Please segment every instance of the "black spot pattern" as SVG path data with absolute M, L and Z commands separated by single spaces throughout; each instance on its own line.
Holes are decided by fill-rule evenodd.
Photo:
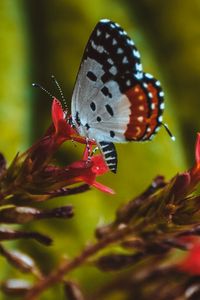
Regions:
M 110 132 L 110 136 L 113 138 L 115 136 L 115 132 L 111 130 Z
M 76 119 L 75 117 L 76 121 L 77 125 L 78 124 L 79 127 L 81 124 L 79 116 L 79 112 L 76 112 Z
M 137 49 L 132 40 L 120 26 L 113 22 L 108 20 L 101 20 L 96 26 L 93 31 L 87 43 L 83 57 L 82 62 L 88 58 L 92 59 L 100 63 L 104 72 L 100 79 L 105 84 L 112 80 L 117 82 L 121 92 L 124 93 L 129 89 L 133 87 L 138 83 L 141 87 L 146 97 L 146 100 L 148 104 L 149 110 L 147 113 L 149 117 L 152 111 L 151 106 L 152 100 L 148 94 L 148 90 L 142 85 L 143 81 L 144 73 L 142 72 L 142 68 L 139 51 Z M 105 86 L 100 90 L 105 96 L 112 97 L 112 93 Z M 111 71 L 113 66 L 116 70 L 115 74 Z
M 95 81 L 97 80 L 97 78 L 95 74 L 93 72 L 89 71 L 87 72 L 87 76 L 90 80 Z
M 110 116 L 114 116 L 114 113 L 112 107 L 108 104 L 106 104 L 105 107 L 107 111 L 110 115 Z
M 90 106 L 93 112 L 94 111 L 96 110 L 96 105 L 93 101 L 92 103 L 91 101 Z
M 163 112 L 163 106 L 159 106 L 163 101 L 163 96 L 161 87 L 153 76 L 152 77 L 142 71 L 142 66 L 140 60 L 140 55 L 132 40 L 130 38 L 118 24 L 108 20 L 100 20 L 94 29 L 89 39 L 84 52 L 80 68 L 81 69 L 87 59 L 93 68 L 86 70 L 88 71 L 86 75 L 93 82 L 94 87 L 97 87 L 97 82 L 101 84 L 101 92 L 108 100 L 108 104 L 104 104 L 107 112 L 112 118 L 114 115 L 114 110 L 109 103 L 109 98 L 113 98 L 114 93 L 112 89 L 112 85 L 106 86 L 108 82 L 115 81 L 117 84 L 122 95 L 126 93 L 129 89 L 133 89 L 136 85 L 140 85 L 141 93 L 143 92 L 145 96 L 143 100 L 145 102 L 147 109 L 146 114 L 148 119 L 152 114 L 153 110 L 152 107 L 153 99 L 149 93 L 148 84 L 151 83 L 155 89 L 159 101 L 158 108 L 158 116 L 156 115 L 156 121 L 155 130 L 153 130 L 151 135 L 148 134 L 148 126 L 145 122 L 145 120 L 143 125 L 147 127 L 143 136 L 135 139 L 141 141 L 149 139 L 161 124 L 161 118 L 159 118 Z M 117 155 L 114 144 L 110 142 L 102 141 L 97 143 L 104 156 L 105 161 L 112 172 L 116 173 L 117 167 Z M 97 111 L 96 119 L 100 123 L 102 120 L 98 114 L 97 103 L 89 102 L 90 107 L 92 111 Z M 94 72 L 90 70 L 98 70 L 95 64 L 100 64 L 104 74 L 94 74 Z M 79 127 L 81 124 L 78 111 L 76 112 L 75 119 Z M 110 132 L 110 138 L 115 137 L 115 132 L 111 130 Z M 83 79 L 79 78 L 79 84 L 81 84 Z M 90 128 L 89 124 L 85 124 L 86 128 Z M 98 141 L 98 136 L 93 137 Z
M 108 87 L 104 86 L 101 90 L 104 95 L 110 97 L 108 98 L 112 98 L 112 95 L 109 90 Z
M 97 116 L 97 122 L 101 122 L 101 117 L 99 116 Z
M 87 123 L 86 122 L 85 126 L 88 131 L 90 128 L 89 124 Z
M 90 37 L 85 50 L 83 57 L 83 61 L 88 57 L 95 60 L 103 66 L 104 73 L 101 79 L 104 83 L 108 82 L 110 80 L 114 80 L 118 82 L 121 92 L 124 93 L 127 89 L 127 80 L 131 80 L 131 86 L 133 86 L 138 80 L 136 76 L 140 71 L 142 76 L 140 56 L 138 51 L 131 39 L 124 31 L 121 27 L 116 25 L 114 22 L 110 21 L 107 22 L 101 21 L 96 25 Z M 117 71 L 115 76 L 110 70 L 113 65 L 114 65 Z M 124 63 L 126 57 L 128 62 Z M 91 76 L 90 71 L 88 75 Z M 99 31 L 102 34 L 98 34 Z M 120 48 L 123 51 L 119 51 Z

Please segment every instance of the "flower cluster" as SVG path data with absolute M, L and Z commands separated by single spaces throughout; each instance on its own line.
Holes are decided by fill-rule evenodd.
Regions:
M 1 157 L 1 168 L 0 172 L 1 176 L 0 197 L 4 198 L 11 195 L 13 200 L 17 198 L 28 200 L 43 201 L 53 197 L 77 193 L 85 190 L 89 188 L 89 186 L 93 186 L 107 193 L 114 193 L 111 189 L 97 182 L 96 181 L 96 177 L 109 171 L 103 159 L 102 155 L 94 155 L 89 160 L 87 146 L 82 160 L 74 162 L 67 166 L 63 167 L 59 167 L 50 163 L 54 154 L 58 149 L 62 143 L 68 140 L 74 140 L 80 142 L 85 143 L 84 139 L 76 134 L 76 132 L 66 120 L 66 117 L 59 101 L 54 98 L 52 105 L 52 116 L 53 124 L 47 131 L 45 135 L 30 148 L 26 152 L 16 156 L 11 165 L 6 169 L 4 157 Z M 82 183 L 80 186 L 73 187 L 73 184 Z
M 43 136 L 24 153 L 16 155 L 11 164 L 7 166 L 4 156 L 0 153 L 0 219 L 1 223 L 10 224 L 24 224 L 29 222 L 47 218 L 62 218 L 66 219 L 71 218 L 74 214 L 72 205 L 63 206 L 52 209 L 39 209 L 34 207 L 34 203 L 65 195 L 75 194 L 87 191 L 90 187 L 94 187 L 104 192 L 114 194 L 113 190 L 96 181 L 97 176 L 103 175 L 104 173 L 108 172 L 108 168 L 104 161 L 102 155 L 98 154 L 90 157 L 86 146 L 82 159 L 63 167 L 58 166 L 51 162 L 55 153 L 64 142 L 73 140 L 86 145 L 85 139 L 79 136 L 75 130 L 69 123 L 60 102 L 55 97 L 52 102 L 52 124 Z M 23 272 L 28 272 L 34 274 L 38 279 L 42 276 L 35 263 L 32 259 L 23 253 L 14 251 L 7 250 L 4 246 L 0 244 L 0 254 L 5 257 L 9 263 Z M 47 246 L 51 244 L 52 240 L 49 236 L 33 231 L 30 232 L 17 230 L 12 230 L 5 227 L 0 227 L 0 241 L 19 239 L 34 239 L 38 242 Z M 22 294 L 30 286 L 23 281 L 14 279 L 1 284 L 2 290 L 7 293 Z M 94 143 L 90 142 L 90 148 Z
M 45 290 L 51 288 L 53 284 L 61 283 L 68 298 L 76 300 L 85 299 L 80 285 L 72 280 L 63 280 L 64 275 L 79 267 L 88 261 L 103 272 L 111 272 L 116 274 L 108 284 L 89 294 L 88 299 L 112 299 L 117 291 L 126 299 L 153 300 L 156 296 L 158 300 L 176 300 L 183 299 L 196 300 L 200 299 L 200 238 L 200 196 L 197 189 L 200 182 L 200 134 L 198 134 L 195 151 L 195 165 L 185 172 L 176 175 L 167 183 L 163 176 L 157 176 L 146 190 L 137 197 L 122 205 L 117 211 L 114 220 L 110 223 L 97 228 L 95 232 L 96 241 L 86 246 L 80 254 L 70 260 L 62 261 L 58 267 L 45 277 L 42 273 L 33 259 L 21 252 L 8 250 L 0 243 L 0 253 L 9 263 L 23 272 L 29 272 L 37 279 L 36 283 L 33 287 L 29 282 L 16 279 L 11 279 L 1 283 L 1 290 L 10 295 L 24 296 L 26 300 L 36 299 Z M 0 156 L 0 197 L 2 205 L 0 212 L 0 222 L 23 224 L 33 220 L 48 218 L 69 218 L 73 216 L 73 206 L 67 206 L 43 210 L 28 206 L 20 206 L 21 201 L 32 203 L 60 196 L 79 193 L 88 190 L 90 186 L 94 187 L 104 192 L 112 194 L 112 190 L 96 181 L 97 176 L 103 175 L 108 169 L 101 154 L 90 156 L 86 146 L 82 159 L 63 167 L 57 166 L 52 163 L 52 158 L 62 143 L 68 140 L 72 140 L 85 144 L 85 139 L 79 136 L 75 130 L 66 119 L 67 118 L 58 100 L 54 98 L 52 105 L 52 117 L 53 123 L 42 138 L 24 153 L 16 156 L 11 165 L 7 168 L 3 155 Z M 32 238 L 45 245 L 51 244 L 51 238 L 38 232 L 29 232 L 0 228 L 0 241 L 20 238 Z M 176 260 L 174 255 L 178 251 L 182 255 Z M 94 143 L 90 141 L 89 147 L 92 147 Z
M 200 134 L 198 134 L 195 151 L 195 165 L 187 171 L 176 175 L 167 183 L 162 176 L 156 177 L 148 188 L 140 195 L 119 208 L 112 223 L 96 228 L 96 243 L 86 247 L 78 256 L 71 260 L 60 264 L 57 269 L 30 289 L 26 295 L 26 299 L 35 299 L 42 291 L 51 287 L 53 283 L 62 282 L 63 276 L 75 268 L 79 267 L 89 259 L 98 268 L 103 272 L 117 272 L 112 281 L 98 289 L 95 293 L 89 295 L 89 299 L 97 299 L 111 298 L 118 292 L 123 295 L 123 299 L 131 299 L 152 300 L 156 297 L 160 300 L 172 300 L 185 299 L 196 300 L 200 298 L 200 286 L 199 282 L 200 266 L 200 244 L 198 236 L 200 232 L 200 197 L 197 191 L 200 180 Z M 72 295 L 75 300 L 83 299 L 82 293 L 79 286 L 70 281 L 64 283 L 66 293 Z M 172 258 L 176 249 L 187 253 L 185 257 L 181 256 L 177 261 Z M 102 255 L 101 250 L 105 250 Z

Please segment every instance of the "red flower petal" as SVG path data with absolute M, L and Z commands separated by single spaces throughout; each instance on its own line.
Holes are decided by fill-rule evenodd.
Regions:
M 66 140 L 72 139 L 72 135 L 76 134 L 75 130 L 71 127 L 71 125 L 67 122 L 66 118 L 66 114 L 63 110 L 61 103 L 55 98 L 54 97 L 52 104 L 52 119 L 55 129 L 55 133 L 54 137 L 56 141 L 57 144 L 61 144 L 62 143 Z
M 98 182 L 94 181 L 92 185 L 93 186 L 98 189 L 106 193 L 111 194 L 115 194 L 115 191 L 108 187 Z
M 83 160 L 72 163 L 68 168 L 68 183 L 72 184 L 78 182 L 83 181 L 90 185 L 95 187 L 102 191 L 107 193 L 114 194 L 113 190 L 95 181 L 96 177 L 105 173 L 109 171 L 107 166 L 102 155 L 95 155 L 88 159 L 89 154 L 88 147 L 86 147 L 83 156 Z M 60 102 L 54 97 L 52 105 L 52 118 L 55 129 L 54 137 L 56 144 L 60 144 L 66 140 L 71 139 L 75 140 L 82 143 L 86 143 L 86 138 L 78 136 L 76 132 L 66 120 L 66 116 L 63 110 Z M 89 142 L 90 147 L 90 151 L 92 151 L 92 146 L 96 143 L 93 141 Z
M 56 143 L 59 144 L 63 143 L 65 141 L 70 139 L 78 142 L 84 144 L 86 144 L 86 140 L 85 137 L 80 136 L 76 131 L 67 121 L 66 116 L 66 112 L 64 112 L 61 104 L 59 100 L 55 98 L 54 97 L 52 104 L 52 120 L 54 125 L 55 131 L 54 139 L 55 137 L 56 139 Z M 89 141 L 89 144 L 93 145 L 97 144 L 93 141 Z
M 199 169 L 200 167 L 200 133 L 198 133 L 197 136 L 195 150 L 196 165 Z
M 171 189 L 171 194 L 173 194 L 178 200 L 178 197 L 183 198 L 183 196 L 187 194 L 189 185 L 190 185 L 191 179 L 190 173 L 188 172 L 183 172 L 185 173 L 177 174 L 177 176 L 172 180 L 174 181 L 173 185 Z
M 71 164 L 68 167 L 72 179 L 71 184 L 74 183 L 82 181 L 102 191 L 110 194 L 114 194 L 114 191 L 108 187 L 96 182 L 96 177 L 105 173 L 109 171 L 109 169 L 106 164 L 102 155 L 95 155 L 88 159 L 88 148 L 86 147 L 84 152 L 83 159 L 84 160 L 77 161 Z
M 95 155 L 91 157 L 90 158 L 90 159 L 92 163 L 92 172 L 97 175 L 101 175 L 109 171 L 109 169 L 105 162 L 104 158 L 103 158 L 102 154 L 98 154 L 100 155 Z M 88 161 L 89 156 L 88 147 L 86 147 L 83 156 L 83 160 Z M 90 153 L 92 150 L 92 144 L 88 146 L 90 146 Z
M 191 180 L 190 189 L 193 190 L 200 181 L 200 133 L 198 133 L 197 136 L 195 150 L 195 158 L 196 162 L 194 166 L 189 171 L 190 177 L 191 175 Z
M 54 97 L 52 104 L 52 118 L 55 128 L 56 134 L 59 130 L 59 126 L 61 121 L 62 122 L 65 118 L 65 115 L 62 108 L 61 103 L 55 98 Z
M 195 244 L 194 244 L 190 250 L 189 251 L 187 255 L 184 259 L 178 266 L 178 268 L 182 271 L 186 272 L 193 275 L 200 275 L 200 244 L 199 242 Z
M 91 160 L 93 164 L 92 168 L 92 172 L 96 174 L 97 175 L 101 175 L 109 171 L 109 169 L 105 162 L 104 157 L 103 159 L 102 155 L 96 155 L 92 157 Z

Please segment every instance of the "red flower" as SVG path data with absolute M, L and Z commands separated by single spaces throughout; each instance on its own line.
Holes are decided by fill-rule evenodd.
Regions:
M 87 146 L 83 156 L 83 160 L 73 163 L 66 168 L 70 174 L 65 174 L 68 179 L 73 183 L 77 182 L 82 181 L 99 189 L 105 192 L 113 194 L 113 190 L 95 181 L 96 177 L 105 173 L 109 171 L 109 170 L 102 156 L 103 155 L 98 155 L 92 156 L 89 160 Z M 86 143 L 85 138 L 78 136 L 77 132 L 72 127 L 66 120 L 66 114 L 63 110 L 60 102 L 54 97 L 52 105 L 52 118 L 55 130 L 53 137 L 56 143 L 60 144 L 68 139 L 72 139 L 81 143 Z M 90 145 L 95 144 L 94 142 L 91 142 Z
M 68 165 L 68 170 L 70 174 L 70 178 L 73 182 L 73 183 L 81 181 L 83 181 L 88 184 L 95 187 L 100 190 L 107 193 L 114 194 L 114 191 L 108 187 L 96 181 L 96 177 L 102 175 L 107 172 L 109 171 L 109 170 L 102 156 L 103 155 L 98 155 L 92 156 L 89 161 L 88 154 L 88 150 L 86 146 L 86 148 L 83 156 L 83 160 L 74 162 L 69 167 Z
M 54 132 L 52 135 L 52 137 L 56 143 L 61 144 L 65 141 L 71 139 L 71 136 L 76 134 L 75 130 L 72 127 L 67 121 L 66 118 L 66 114 L 63 110 L 60 102 L 55 98 L 54 97 L 52 104 L 52 119 L 54 126 Z
M 192 275 L 200 275 L 200 243 L 199 239 L 196 239 L 196 242 L 192 243 L 192 245 L 190 245 L 190 249 L 187 254 L 185 258 L 178 264 L 178 268 L 182 271 L 183 271 Z
M 54 132 L 52 138 L 53 138 L 55 143 L 61 145 L 64 141 L 69 140 L 73 140 L 83 144 L 86 144 L 86 139 L 83 137 L 79 136 L 75 129 L 69 124 L 69 116 L 68 118 L 66 112 L 64 112 L 61 104 L 58 99 L 54 98 L 52 104 L 52 119 L 54 126 Z M 94 145 L 95 145 L 95 141 L 89 141 L 89 144 Z
M 196 167 L 199 168 L 200 168 L 200 133 L 197 134 L 196 146 L 195 153 L 196 163 Z
M 200 182 L 200 133 L 198 133 L 197 136 L 195 150 L 195 164 L 192 168 L 187 171 L 177 175 L 176 177 L 172 179 L 173 184 L 171 189 L 171 193 L 172 193 L 177 197 L 182 197 L 182 198 L 192 192 Z
M 195 150 L 195 161 L 196 161 L 195 165 L 190 171 L 191 179 L 193 183 L 193 185 L 194 185 L 200 181 L 200 133 L 198 133 L 197 136 Z
M 89 157 L 87 146 L 83 156 L 83 159 L 75 162 L 65 167 L 61 167 L 51 164 L 51 161 L 54 154 L 63 142 L 69 140 L 74 140 L 82 143 L 86 143 L 85 137 L 80 137 L 68 121 L 66 114 L 63 110 L 59 101 L 54 97 L 52 105 L 52 117 L 53 125 L 49 128 L 44 136 L 40 139 L 30 148 L 26 152 L 15 158 L 8 171 L 12 176 L 6 176 L 13 179 L 15 183 L 15 195 L 16 195 L 38 201 L 43 201 L 52 197 L 70 194 L 84 191 L 88 185 L 100 189 L 101 191 L 113 194 L 113 190 L 97 182 L 95 178 L 109 171 L 102 155 L 96 155 Z M 77 183 L 85 183 L 79 188 L 72 186 Z M 94 144 L 94 142 L 90 142 L 90 148 Z

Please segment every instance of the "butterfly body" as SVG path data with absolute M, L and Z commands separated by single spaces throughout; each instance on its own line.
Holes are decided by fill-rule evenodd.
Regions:
M 112 172 L 116 172 L 117 168 L 117 154 L 113 143 L 121 143 L 129 141 L 141 141 L 150 140 L 157 131 L 162 123 L 162 113 L 164 108 L 163 97 L 164 95 L 159 82 L 152 75 L 143 72 L 139 52 L 133 42 L 119 25 L 109 20 L 100 20 L 91 35 L 87 44 L 79 70 L 72 97 L 72 122 L 80 135 L 96 142 L 103 154 L 106 162 Z

